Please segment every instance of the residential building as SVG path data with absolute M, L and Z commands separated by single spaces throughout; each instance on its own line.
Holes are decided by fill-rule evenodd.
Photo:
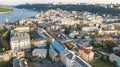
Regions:
M 35 49 L 32 51 L 32 55 L 37 57 L 46 58 L 47 50 L 48 49 Z
M 47 38 L 48 39 L 43 39 L 31 40 L 31 44 L 32 43 L 37 47 L 42 47 L 46 46 L 46 41 L 49 39 Z
M 21 59 L 14 59 L 13 62 L 13 67 L 28 67 L 27 61 L 23 58 L 19 58 Z
M 113 35 L 111 36 L 113 39 L 114 40 L 117 42 L 119 42 L 120 40 L 120 36 L 119 35 L 115 36 Z
M 58 53 L 51 47 L 49 51 L 49 56 L 51 57 L 52 61 L 56 62 L 60 61 L 60 57 Z
M 75 54 L 73 54 L 75 53 L 67 50 L 65 50 L 65 52 L 64 50 L 62 54 L 61 52 L 61 60 L 63 64 L 67 67 L 91 67 L 91 65 L 90 65 L 85 61 Z
M 13 30 L 15 30 L 19 32 L 29 32 L 30 28 L 28 26 L 26 27 L 18 27 Z
M 80 48 L 79 53 L 80 57 L 84 59 L 86 61 L 90 61 L 94 59 L 94 52 L 93 52 L 89 49 L 84 48 Z
M 92 31 L 96 31 L 100 29 L 97 27 L 84 27 L 83 26 L 82 31 L 87 31 L 88 32 Z
M 114 63 L 115 62 L 117 67 L 120 67 L 120 57 L 118 57 L 118 56 L 114 54 L 110 54 L 109 57 L 110 62 Z
M 107 34 L 111 34 L 118 33 L 120 31 L 115 29 L 113 30 L 106 29 L 108 30 L 103 30 L 103 33 Z
M 12 59 L 13 55 L 11 50 L 0 54 L 0 61 L 10 61 Z
M 60 53 L 60 59 L 63 64 L 67 67 L 91 67 L 91 65 L 90 65 L 78 56 L 71 51 L 67 50 L 64 45 L 61 44 L 57 41 L 55 39 L 51 46 L 51 48 L 52 46 L 54 50 L 55 48 L 55 50 L 59 55 Z M 69 59 L 69 55 L 71 55 L 72 53 L 72 59 Z
M 70 52 L 67 50 L 63 50 L 65 51 L 61 51 L 60 55 L 60 59 L 63 64 L 66 65 L 66 55 Z
M 76 44 L 80 47 L 87 47 L 89 44 L 89 40 L 83 39 L 81 40 Z
M 54 38 L 51 38 L 53 37 L 49 35 L 45 30 L 41 28 L 37 28 L 36 33 L 35 31 L 35 35 L 34 33 L 36 39 L 35 40 L 31 40 L 31 44 L 32 43 L 37 47 L 41 47 L 46 46 L 46 41 L 50 39 L 51 39 L 53 42 Z
M 23 51 L 19 51 L 17 52 L 13 52 L 13 57 L 17 57 L 18 59 L 24 57 L 25 57 L 25 52 Z
M 10 38 L 10 42 L 11 50 L 17 52 L 22 50 L 29 49 L 31 48 L 30 41 L 30 37 L 28 33 L 24 32 L 19 32 L 16 30 L 11 30 Z

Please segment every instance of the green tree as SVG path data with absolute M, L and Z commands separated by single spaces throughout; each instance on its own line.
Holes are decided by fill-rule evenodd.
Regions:
M 4 61 L 0 62 L 0 67 L 7 67 L 7 62 L 2 62 Z
M 35 45 L 32 41 L 31 46 L 31 50 L 32 50 L 37 47 Z
M 72 50 L 74 46 L 70 43 L 67 43 L 66 46 L 69 50 Z
M 106 55 L 104 55 L 100 58 L 105 62 L 109 61 L 109 57 Z
M 5 40 L 0 39 L 0 46 L 1 52 L 5 52 L 5 51 L 10 49 L 10 47 L 9 43 Z
M 99 49 L 100 50 L 106 50 L 107 47 L 105 43 L 103 41 L 99 43 L 98 42 L 97 46 Z
M 69 34 L 70 32 L 70 31 L 69 27 L 66 27 L 64 32 L 65 34 Z
M 82 27 L 81 25 L 77 24 L 77 31 L 81 31 Z
M 50 39 L 46 41 L 46 45 L 47 51 L 46 58 L 49 58 L 49 53 L 50 45 L 52 44 L 52 40 Z
M 118 46 L 116 42 L 113 40 L 107 40 L 103 42 L 106 44 L 106 45 L 109 52 L 114 52 L 112 51 L 113 47 L 114 47 Z

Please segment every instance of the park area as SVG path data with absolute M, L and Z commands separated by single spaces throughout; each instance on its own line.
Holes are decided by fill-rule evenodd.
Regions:
M 115 65 L 109 62 L 106 62 L 100 59 L 98 59 L 92 62 L 89 63 L 94 67 L 117 67 Z

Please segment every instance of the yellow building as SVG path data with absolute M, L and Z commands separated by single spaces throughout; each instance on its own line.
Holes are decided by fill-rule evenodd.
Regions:
M 94 59 L 94 52 L 91 51 L 91 50 L 84 48 L 80 48 L 79 53 L 80 57 L 82 58 L 86 61 L 90 61 Z
M 19 59 L 20 58 L 25 57 L 25 52 L 23 51 L 19 51 L 17 52 L 13 52 L 13 57 L 15 57 Z
M 6 51 L 8 52 L 5 52 L 1 54 L 0 55 L 0 61 L 7 61 L 11 60 L 13 56 L 12 57 L 12 52 L 10 51 Z

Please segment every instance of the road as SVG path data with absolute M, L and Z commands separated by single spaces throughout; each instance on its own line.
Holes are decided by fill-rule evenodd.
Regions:
M 43 63 L 38 62 L 40 61 L 30 63 L 30 65 L 28 66 L 33 67 L 31 66 L 38 67 L 66 67 L 60 62 L 52 63 L 48 60 L 43 60 Z

